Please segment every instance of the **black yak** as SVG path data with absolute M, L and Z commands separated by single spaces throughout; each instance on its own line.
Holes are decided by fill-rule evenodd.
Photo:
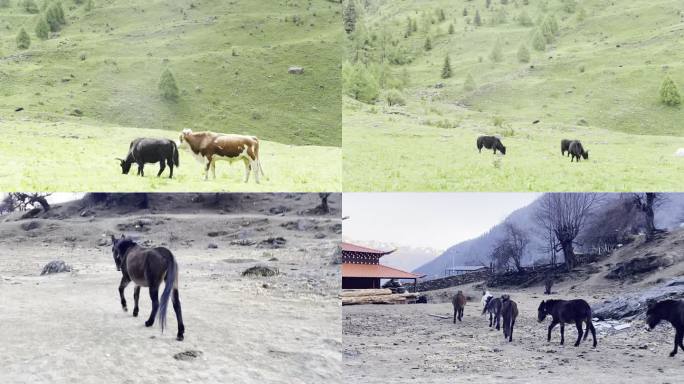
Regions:
M 576 140 L 575 140 L 570 143 L 569 148 L 569 152 L 571 156 L 571 162 L 576 158 L 578 163 L 580 161 L 580 157 L 586 160 L 589 158 L 589 152 L 584 150 L 584 149 L 580 141 Z
M 501 152 L 504 156 L 506 153 L 506 147 L 502 143 L 498 137 L 492 136 L 479 136 L 477 139 L 477 147 L 480 154 L 483 147 L 487 149 L 493 149 L 494 154 L 496 154 L 497 150 Z
M 117 158 L 120 162 L 121 168 L 123 174 L 128 174 L 133 163 L 138 164 L 138 175 L 144 176 L 144 163 L 155 163 L 159 162 L 161 168 L 156 176 L 160 176 L 167 164 L 170 168 L 170 174 L 169 178 L 173 178 L 173 168 L 179 166 L 179 156 L 176 144 L 173 140 L 165 139 L 137 138 L 131 142 L 126 159 Z

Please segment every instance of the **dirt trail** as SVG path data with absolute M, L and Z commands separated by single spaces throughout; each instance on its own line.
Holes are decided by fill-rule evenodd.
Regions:
M 489 328 L 479 302 L 468 302 L 462 323 L 452 324 L 451 303 L 382 306 L 378 305 L 350 306 L 343 307 L 344 370 L 351 383 L 422 382 L 438 383 L 471 382 L 484 383 L 677 383 L 684 366 L 684 352 L 673 358 L 668 357 L 674 336 L 672 326 L 661 324 L 652 332 L 647 332 L 642 321 L 636 319 L 629 328 L 619 331 L 598 328 L 598 348 L 591 348 L 591 336 L 578 347 L 573 346 L 577 333 L 575 326 L 566 326 L 566 344 L 560 347 L 560 328 L 554 329 L 551 342 L 547 343 L 546 334 L 550 319 L 541 324 L 536 321 L 538 303 L 544 298 L 537 290 L 507 290 L 518 304 L 520 314 L 516 323 L 512 344 L 505 341 L 502 333 Z M 566 292 L 553 298 L 585 297 L 590 303 L 598 301 L 586 292 L 578 292 L 568 296 Z M 446 315 L 449 319 L 434 318 L 427 314 Z
M 340 279 L 338 266 L 331 264 L 331 254 L 339 239 L 335 225 L 341 221 L 333 216 L 313 217 L 260 215 L 251 213 L 222 215 L 204 211 L 194 215 L 166 213 L 100 217 L 36 220 L 39 228 L 24 230 L 19 226 L 29 220 L 0 222 L 0 320 L 4 330 L 0 336 L 0 383 L 71 383 L 75 382 L 130 383 L 229 382 L 242 383 L 339 383 L 341 375 L 341 332 L 338 294 Z M 139 318 L 122 311 L 117 290 L 121 274 L 115 269 L 109 245 L 102 243 L 112 234 L 121 233 L 117 225 L 128 225 L 142 219 L 149 221 L 150 231 L 127 231 L 152 244 L 168 246 L 177 258 L 180 270 L 180 293 L 186 330 L 184 342 L 175 341 L 176 322 L 173 309 L 169 307 L 167 332 L 161 334 L 158 323 L 151 329 L 143 324 L 151 309 L 147 288 L 141 291 Z M 255 264 L 267 264 L 281 270 L 278 276 L 257 278 L 240 276 L 242 271 Z M 39 277 L 43 265 L 53 259 L 61 259 L 74 268 L 73 272 Z M 271 237 L 285 237 L 285 247 L 273 249 L 258 246 L 258 242 Z M 201 351 L 200 357 L 185 360 L 174 360 L 175 353 Z M 235 239 L 247 239 L 256 243 L 248 246 L 231 244 Z M 236 228 L 238 234 L 209 236 L 208 232 L 231 231 Z M 133 284 L 125 292 L 131 310 L 133 301 Z M 307 219 L 301 229 L 281 226 Z

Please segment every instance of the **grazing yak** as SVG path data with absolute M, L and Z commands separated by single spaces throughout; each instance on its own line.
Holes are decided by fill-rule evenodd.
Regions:
M 649 331 L 653 329 L 663 320 L 669 321 L 675 329 L 674 350 L 668 355 L 673 358 L 677 353 L 678 347 L 684 350 L 684 301 L 680 300 L 674 300 L 668 299 L 649 305 L 646 315 L 647 316 L 646 321 L 649 327 Z
M 167 164 L 170 169 L 170 174 L 169 178 L 173 178 L 173 170 L 174 166 L 179 167 L 179 156 L 177 147 L 174 141 L 167 139 L 137 138 L 131 142 L 126 159 L 116 158 L 120 163 L 123 174 L 128 174 L 133 163 L 138 164 L 138 170 L 137 174 L 144 177 L 144 163 L 160 163 L 160 168 L 157 176 L 160 176 L 165 169 Z
M 497 150 L 504 155 L 506 154 L 506 147 L 502 143 L 498 137 L 492 136 L 479 136 L 477 139 L 477 147 L 480 154 L 483 147 L 487 149 L 493 149 L 494 154 L 496 154 Z
M 589 156 L 589 152 L 585 150 L 584 149 L 580 141 L 577 140 L 573 140 L 569 145 L 569 152 L 571 156 L 571 162 L 576 158 L 578 163 L 580 161 L 580 157 L 584 158 L 582 159 L 588 160 Z
M 567 156 L 570 156 L 569 148 L 571 143 L 577 140 L 562 139 L 561 142 L 561 153 L 564 157 L 565 156 L 567 151 Z
M 217 160 L 225 160 L 231 163 L 238 160 L 243 160 L 245 167 L 245 183 L 248 182 L 251 171 L 254 171 L 255 182 L 259 184 L 259 174 L 264 175 L 260 162 L 259 155 L 259 141 L 257 137 L 231 134 L 219 134 L 207 131 L 203 132 L 194 132 L 190 129 L 184 129 L 180 135 L 180 146 L 186 149 L 201 163 L 205 165 L 205 181 L 208 177 L 209 170 L 211 167 L 214 179 L 216 178 L 215 169 L 215 164 Z

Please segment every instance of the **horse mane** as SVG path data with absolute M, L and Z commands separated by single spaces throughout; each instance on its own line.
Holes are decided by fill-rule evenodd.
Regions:
M 125 254 L 128 249 L 133 246 L 138 245 L 133 239 L 129 238 L 125 238 L 123 239 L 122 239 L 118 242 L 117 247 L 120 253 Z

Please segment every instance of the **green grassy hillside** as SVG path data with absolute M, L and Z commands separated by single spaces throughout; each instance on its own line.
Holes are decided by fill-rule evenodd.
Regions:
M 173 1 L 93 0 L 94 8 L 90 10 L 72 0 L 61 0 L 67 23 L 47 40 L 40 40 L 35 33 L 36 22 L 46 13 L 30 14 L 19 5 L 24 0 L 9 0 L 9 7 L 0 7 L 0 114 L 20 116 L 35 121 L 61 120 L 65 115 L 82 113 L 95 130 L 101 124 L 180 131 L 185 126 L 193 129 L 258 135 L 261 139 L 288 144 L 341 146 L 340 112 L 340 57 L 341 53 L 340 4 L 323 0 L 183 0 Z M 165 101 L 160 96 L 158 85 L 162 71 L 169 68 L 175 77 L 181 95 L 176 102 Z M 32 38 L 30 48 L 18 50 L 15 39 L 22 26 Z M 288 66 L 304 67 L 303 75 L 288 75 Z M 51 0 L 35 0 L 40 9 Z M 25 111 L 15 113 L 20 106 Z
M 174 131 L 133 128 L 88 121 L 62 121 L 51 123 L 38 123 L 30 121 L 14 120 L 0 122 L 0 130 L 3 134 L 0 143 L 0 191 L 107 191 L 172 192 L 217 191 L 234 192 L 247 191 L 262 192 L 299 191 L 304 192 L 327 191 L 339 191 L 341 183 L 341 148 L 313 146 L 295 146 L 266 141 L 260 142 L 260 156 L 265 175 L 257 185 L 252 175 L 248 184 L 244 183 L 244 166 L 241 161 L 231 164 L 221 161 L 216 164 L 216 180 L 210 176 L 208 181 L 204 180 L 204 167 L 185 150 L 180 150 L 180 167 L 174 170 L 174 179 L 168 180 L 168 167 L 160 178 L 155 177 L 159 169 L 158 164 L 146 164 L 144 177 L 136 176 L 137 166 L 133 165 L 129 175 L 123 175 L 119 164 L 114 157 L 125 157 L 130 141 L 137 137 L 164 137 L 177 140 L 179 135 Z
M 684 3 L 670 0 L 616 2 L 596 0 L 581 1 L 555 0 L 492 0 L 488 10 L 485 1 L 434 0 L 421 2 L 376 0 L 365 7 L 358 2 L 356 30 L 347 38 L 345 72 L 354 67 L 374 83 L 378 96 L 366 106 L 351 101 L 343 105 L 344 157 L 344 190 L 394 189 L 401 190 L 598 190 L 679 189 L 684 160 L 673 153 L 684 145 L 684 107 L 661 104 L 658 90 L 668 75 L 684 91 Z M 476 151 L 475 140 L 479 134 L 498 134 L 509 148 L 507 156 L 496 159 Z M 577 165 L 560 156 L 559 143 L 562 138 L 581 139 L 590 152 L 590 160 Z M 552 16 L 559 28 L 542 51 L 533 48 L 534 34 Z M 346 74 L 345 94 L 358 87 L 358 78 Z M 441 78 L 446 55 L 450 59 L 451 77 Z M 528 62 L 518 59 L 518 50 L 524 45 L 531 56 Z M 408 18 L 417 26 L 407 37 Z M 474 88 L 464 86 L 469 74 L 474 79 Z M 388 97 L 398 100 L 398 105 L 388 106 Z M 498 41 L 498 60 L 492 56 Z M 481 20 L 479 27 L 474 20 L 478 12 Z M 429 35 L 431 49 L 425 49 Z

